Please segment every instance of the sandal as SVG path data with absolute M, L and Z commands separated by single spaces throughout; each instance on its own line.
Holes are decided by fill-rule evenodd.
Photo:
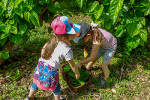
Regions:
M 107 82 L 108 81 L 104 79 L 102 80 L 97 84 L 102 88 L 105 87 Z
M 24 100 L 31 100 L 31 98 L 27 96 Z
M 61 95 L 60 98 L 60 100 L 65 100 L 65 97 Z

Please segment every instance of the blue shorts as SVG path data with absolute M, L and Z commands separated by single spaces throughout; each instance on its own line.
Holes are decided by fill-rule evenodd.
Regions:
M 54 95 L 59 95 L 61 93 L 60 89 L 60 85 L 59 83 L 57 87 L 53 92 Z M 38 88 L 36 84 L 34 83 L 33 83 L 30 89 L 34 91 L 38 90 Z
M 105 62 L 109 62 L 113 56 L 116 50 L 116 48 L 114 49 L 115 48 L 105 49 L 101 47 L 100 46 L 97 54 L 96 57 L 98 57 L 98 58 L 102 56 L 103 58 L 104 63 Z

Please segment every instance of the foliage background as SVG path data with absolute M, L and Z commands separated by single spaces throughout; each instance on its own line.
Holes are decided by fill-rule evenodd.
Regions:
M 1 0 L 0 3 L 0 54 L 1 62 L 3 58 L 8 60 L 9 56 L 9 52 L 10 52 L 14 45 L 13 43 L 20 43 L 22 41 L 26 42 L 28 39 L 31 33 L 30 32 L 31 29 L 42 26 L 43 21 L 47 22 L 51 23 L 50 22 L 54 17 L 62 15 L 71 16 L 76 11 L 81 12 L 85 15 L 89 15 L 91 16 L 91 20 L 100 25 L 100 27 L 107 30 L 112 33 L 115 37 L 117 37 L 118 42 L 122 49 L 122 51 L 131 51 L 131 50 L 136 48 L 140 45 L 141 46 L 146 46 L 149 48 L 147 44 L 145 43 L 147 42 L 149 33 L 148 30 L 150 23 L 150 18 L 149 20 L 150 12 L 150 4 L 149 0 L 115 0 L 100 0 L 96 1 L 92 0 L 75 0 L 77 1 L 71 0 L 37 0 L 39 1 L 31 0 Z M 8 42 L 12 43 L 13 44 L 8 45 Z M 11 48 L 7 47 L 9 46 L 12 45 L 12 47 Z

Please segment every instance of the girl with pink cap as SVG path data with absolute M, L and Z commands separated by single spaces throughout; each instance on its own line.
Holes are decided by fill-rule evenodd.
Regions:
M 44 45 L 41 51 L 41 56 L 38 61 L 37 67 L 35 69 L 33 81 L 33 83 L 30 89 L 30 91 L 28 97 L 24 99 L 27 100 L 29 100 L 34 98 L 34 95 L 39 87 L 40 89 L 44 90 L 48 90 L 53 91 L 54 96 L 55 100 L 60 100 L 60 93 L 61 95 L 59 80 L 59 69 L 64 59 L 68 62 L 72 69 L 75 74 L 77 80 L 80 76 L 79 71 L 78 72 L 78 68 L 75 64 L 73 58 L 73 52 L 69 45 L 70 45 L 70 43 L 69 41 L 74 39 L 76 35 L 79 31 L 80 29 L 80 25 L 72 23 L 68 17 L 64 16 L 59 16 L 52 21 L 51 26 L 53 30 L 54 34 L 52 35 L 50 39 L 48 39 L 46 43 Z

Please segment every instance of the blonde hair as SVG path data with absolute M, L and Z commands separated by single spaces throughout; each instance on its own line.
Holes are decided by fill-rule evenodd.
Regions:
M 41 57 L 47 60 L 49 59 L 54 51 L 54 50 L 57 46 L 59 41 L 62 41 L 62 37 L 64 37 L 68 38 L 68 35 L 66 34 L 62 35 L 52 35 L 51 38 L 48 39 L 44 45 L 41 51 Z
M 100 30 L 99 31 L 98 27 L 93 27 L 94 31 L 93 31 L 91 26 L 90 25 L 90 29 L 88 33 L 89 35 L 89 33 L 92 34 L 93 37 L 93 34 L 96 35 L 96 40 L 99 41 L 100 41 L 101 45 L 104 39 L 104 36 Z

